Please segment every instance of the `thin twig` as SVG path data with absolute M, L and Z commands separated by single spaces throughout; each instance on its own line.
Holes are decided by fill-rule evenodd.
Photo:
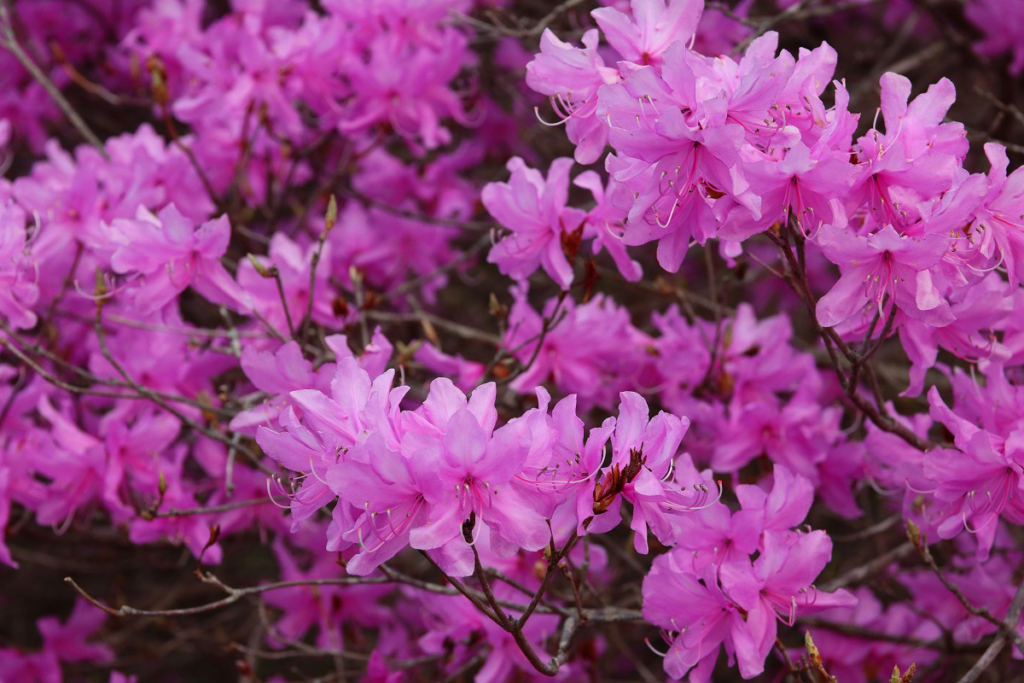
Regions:
M 1021 583 L 1012 601 L 1006 618 L 1001 625 L 1001 632 L 981 657 L 959 681 L 959 683 L 973 683 L 982 675 L 995 660 L 1005 645 L 1008 638 L 1017 637 L 1015 641 L 1019 650 L 1024 651 L 1020 644 L 1020 639 L 1016 629 L 1024 609 L 1024 583 Z
M 85 599 L 96 607 L 113 616 L 182 616 L 198 614 L 216 610 L 236 602 L 245 597 L 282 589 L 309 586 L 386 584 L 392 581 L 387 577 L 347 577 L 282 581 L 244 588 L 234 588 L 224 584 L 212 574 L 200 574 L 200 579 L 205 583 L 216 586 L 228 594 L 223 599 L 193 607 L 162 610 L 144 610 L 125 605 L 115 608 L 105 604 L 89 594 L 70 577 L 65 577 L 64 581 L 70 585 Z

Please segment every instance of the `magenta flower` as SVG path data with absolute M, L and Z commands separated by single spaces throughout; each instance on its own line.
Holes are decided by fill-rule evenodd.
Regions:
M 855 207 L 865 204 L 881 224 L 901 225 L 916 218 L 915 213 L 918 204 L 949 189 L 953 182 L 956 170 L 966 154 L 968 145 L 962 124 L 942 121 L 955 99 L 955 88 L 948 79 L 942 79 L 908 104 L 911 92 L 910 80 L 893 72 L 881 76 L 881 111 L 885 124 L 885 135 L 874 129 L 858 140 L 859 158 L 865 165 L 860 178 L 848 198 L 849 205 Z
M 994 143 L 987 143 L 984 149 L 992 167 L 988 173 L 989 186 L 988 195 L 977 212 L 974 225 L 982 232 L 978 245 L 982 254 L 989 258 L 997 258 L 998 264 L 1004 264 L 1011 284 L 1020 285 L 1024 280 L 1024 172 L 1019 168 L 1007 175 L 1009 162 L 1005 147 Z
M 58 683 L 64 680 L 60 663 L 99 663 L 113 660 L 113 652 L 106 645 L 86 643 L 86 640 L 99 630 L 106 620 L 106 615 L 82 599 L 78 599 L 70 616 L 62 623 L 55 617 L 45 617 L 38 620 L 36 624 L 43 641 L 41 651 L 24 654 L 15 649 L 0 649 L 0 669 L 7 679 L 27 682 Z
M 622 186 L 616 186 L 613 181 L 606 189 L 599 175 L 593 171 L 585 171 L 574 180 L 572 184 L 590 191 L 596 204 L 587 214 L 587 227 L 583 238 L 593 238 L 592 247 L 595 256 L 605 249 L 625 279 L 632 282 L 637 281 L 642 277 L 642 269 L 639 263 L 628 255 L 624 240 L 625 222 L 628 213 L 617 205 L 615 193 Z
M 39 297 L 37 282 L 38 278 L 32 259 L 26 254 L 25 213 L 14 204 L 8 204 L 0 210 L 0 315 L 4 318 L 16 329 L 27 329 L 35 326 L 37 318 L 32 309 Z
M 374 585 L 354 586 L 328 586 L 302 586 L 269 592 L 266 599 L 267 603 L 282 610 L 282 616 L 274 624 L 273 644 L 280 649 L 308 635 L 311 629 L 316 628 L 315 644 L 321 648 L 338 651 L 346 649 L 346 632 L 351 633 L 351 627 L 371 627 L 387 619 L 387 610 L 378 602 L 391 591 L 391 587 Z M 294 553 L 279 539 L 273 546 L 274 554 L 281 569 L 281 581 L 300 581 L 336 575 L 338 570 L 336 561 L 329 555 L 319 555 L 307 568 L 298 564 L 299 553 Z
M 144 411 L 130 424 L 116 415 L 107 423 L 104 444 L 107 458 L 103 484 L 103 499 L 115 521 L 121 523 L 135 516 L 136 511 L 129 503 L 133 498 L 142 495 L 150 496 L 154 501 L 158 497 L 163 464 L 160 455 L 168 451 L 181 430 L 181 423 L 177 418 L 164 412 Z
M 733 514 L 726 505 L 715 505 L 684 515 L 679 515 L 674 521 L 681 528 L 674 553 L 691 555 L 694 567 L 698 569 L 708 564 L 719 566 L 730 562 L 743 560 L 760 549 L 764 531 L 786 531 L 802 523 L 810 509 L 814 496 L 814 489 L 810 481 L 792 473 L 782 465 L 773 467 L 773 486 L 770 493 L 755 485 L 738 485 L 735 490 L 742 508 Z
M 416 452 L 414 456 L 432 464 L 440 483 L 427 499 L 430 506 L 426 524 L 411 531 L 411 546 L 421 549 L 438 548 L 461 535 L 464 522 L 473 517 L 477 524 L 485 524 L 491 531 L 490 542 L 492 551 L 502 557 L 520 549 L 539 550 L 547 544 L 549 533 L 543 518 L 509 483 L 520 469 L 529 452 L 530 435 L 522 421 L 514 421 L 493 431 L 493 419 L 488 416 L 493 407 L 482 413 L 475 410 L 447 380 L 436 380 L 431 387 L 431 395 L 446 401 L 445 414 L 428 411 L 433 428 L 420 439 L 412 439 Z M 473 396 L 493 394 L 493 384 L 476 389 Z M 422 428 L 409 425 L 417 432 Z M 455 400 L 443 399 L 444 394 Z
M 743 509 L 758 513 L 764 531 L 784 531 L 801 525 L 811 508 L 814 497 L 814 488 L 811 481 L 794 473 L 782 465 L 775 465 L 772 472 L 773 482 L 771 490 L 767 492 L 760 487 L 751 485 L 740 485 L 736 487 L 736 494 Z
M 763 552 L 753 564 L 746 560 L 723 565 L 721 569 L 722 590 L 746 613 L 744 628 L 735 629 L 733 636 L 739 668 L 745 679 L 762 673 L 764 661 L 776 641 L 777 619 L 792 625 L 798 613 L 805 614 L 824 609 L 853 605 L 857 600 L 846 590 L 826 593 L 814 588 L 813 582 L 831 558 L 832 543 L 823 530 L 802 533 L 766 531 L 763 540 Z
M 974 285 L 955 289 L 949 297 L 950 309 L 955 321 L 943 327 L 932 326 L 909 317 L 903 317 L 900 322 L 899 335 L 904 349 L 911 362 L 909 387 L 901 395 L 908 396 L 919 396 L 923 390 L 926 371 L 935 365 L 940 347 L 963 359 L 974 362 L 992 357 L 997 358 L 1008 353 L 997 340 L 996 329 L 1014 309 L 1013 290 L 997 274 L 990 274 Z
M 601 8 L 593 11 L 592 15 L 603 33 L 606 41 L 615 49 L 624 60 L 640 65 L 659 64 L 663 53 L 673 43 L 688 43 L 693 37 L 704 9 L 703 0 L 661 0 L 631 0 L 632 17 L 612 7 Z
M 842 276 L 829 292 L 817 302 L 817 320 L 824 327 L 834 327 L 856 315 L 869 306 L 881 314 L 893 304 L 906 314 L 930 325 L 942 326 L 954 321 L 948 304 L 933 282 L 930 269 L 940 262 L 948 250 L 949 236 L 933 233 L 917 239 L 901 235 L 889 225 L 874 234 L 862 237 L 832 226 L 823 226 L 819 231 L 816 241 L 829 260 L 841 266 Z
M 1024 6 L 1015 2 L 1006 3 L 999 0 L 973 0 L 966 4 L 964 12 L 969 21 L 983 33 L 984 37 L 973 46 L 976 53 L 986 57 L 996 57 L 1009 52 L 1011 60 L 1008 71 L 1015 76 L 1019 76 L 1024 70 Z
M 556 299 L 549 300 L 543 309 L 543 316 L 550 316 L 559 310 L 559 322 L 541 339 L 543 317 L 529 305 L 526 288 L 514 288 L 513 294 L 515 301 L 510 312 L 505 344 L 523 364 L 533 360 L 529 368 L 513 380 L 511 387 L 521 393 L 528 393 L 548 382 L 565 394 L 576 394 L 585 398 L 580 401 L 584 409 L 596 404 L 611 410 L 620 391 L 640 389 L 650 360 L 644 349 L 650 342 L 649 337 L 633 326 L 627 311 L 608 298 L 598 295 L 586 304 L 576 305 L 568 298 L 559 307 Z M 592 334 L 597 329 L 604 330 L 604 334 Z
M 614 68 L 606 67 L 598 51 L 598 30 L 587 30 L 582 37 L 582 48 L 578 48 L 557 38 L 550 29 L 545 29 L 540 41 L 540 51 L 526 67 L 526 83 L 530 88 L 549 97 L 553 107 L 561 120 L 565 122 L 567 136 L 576 145 L 575 158 L 579 164 L 593 164 L 605 150 L 609 130 L 596 115 L 597 92 L 600 87 L 618 81 L 618 73 Z
M 679 61 L 678 68 L 664 71 L 664 82 L 654 74 L 653 67 L 643 67 L 630 73 L 622 84 L 603 87 L 599 93 L 598 115 L 609 121 L 611 145 L 622 152 L 618 158 L 609 158 L 608 168 L 613 178 L 633 191 L 635 199 L 630 210 L 624 239 L 627 244 L 638 245 L 657 240 L 659 265 L 673 273 L 678 270 L 692 239 L 702 243 L 716 232 L 717 220 L 713 211 L 714 199 L 724 194 L 740 199 L 755 216 L 759 215 L 757 198 L 745 193 L 749 184 L 734 170 L 745 134 L 742 127 L 725 121 L 723 111 L 712 121 L 699 121 L 692 109 L 697 107 L 693 67 L 678 44 L 667 55 L 667 59 Z
M 396 32 L 384 31 L 370 32 L 371 40 L 361 50 L 346 55 L 343 74 L 353 92 L 359 93 L 359 97 L 347 98 L 347 104 L 338 103 L 332 106 L 332 116 L 337 118 L 337 129 L 347 135 L 362 133 L 377 125 L 388 125 L 397 133 L 410 142 L 419 142 L 428 150 L 449 143 L 452 132 L 441 123 L 448 117 L 465 126 L 472 122 L 459 95 L 449 84 L 457 76 L 466 53 L 467 37 L 452 27 L 435 27 L 431 41 L 411 42 Z
M 281 433 L 260 425 L 256 433 L 257 440 L 270 457 L 291 471 L 303 473 L 293 479 L 294 490 L 288 492 L 294 528 L 334 499 L 327 477 L 331 469 L 342 461 L 349 449 L 367 439 L 374 430 L 388 436 L 394 434 L 397 406 L 405 392 L 403 388 L 392 390 L 394 371 L 388 371 L 373 379 L 360 367 L 354 358 L 348 357 L 338 363 L 329 396 L 316 389 L 304 389 L 291 392 L 290 397 L 296 408 L 289 407 L 279 417 L 286 430 Z
M 341 281 L 349 285 L 352 268 L 365 275 L 366 283 L 378 291 L 385 291 L 403 283 L 410 274 L 423 275 L 433 273 L 442 265 L 456 257 L 450 244 L 457 231 L 450 226 L 403 217 L 376 207 L 367 210 L 358 202 L 349 202 L 342 211 L 337 226 L 329 235 L 332 259 L 329 271 Z M 442 275 L 430 279 L 421 292 L 425 300 L 431 302 L 435 294 L 447 281 Z M 393 178 L 381 182 L 394 183 Z
M 238 285 L 219 261 L 227 249 L 230 236 L 230 227 L 226 216 L 206 223 L 197 228 L 171 204 L 155 215 L 141 208 L 134 220 L 119 219 L 111 223 L 109 231 L 116 248 L 110 262 L 117 273 L 137 275 L 141 285 L 132 291 L 139 310 L 144 313 L 155 311 L 163 307 L 189 286 L 213 303 L 225 306 L 232 310 L 245 311 L 251 307 L 251 299 Z
M 351 544 L 358 544 L 358 552 L 346 565 L 348 572 L 358 576 L 367 575 L 408 545 L 411 530 L 426 525 L 430 508 L 426 498 L 437 499 L 443 496 L 441 480 L 436 476 L 436 463 L 425 457 L 406 457 L 388 447 L 381 435 L 376 434 L 348 452 L 347 459 L 330 468 L 326 476 L 327 483 L 341 501 L 338 505 L 351 504 L 356 516 L 350 527 L 338 529 L 341 539 Z
M 254 428 L 261 425 L 270 427 L 275 425 L 281 412 L 289 405 L 289 392 L 311 387 L 316 387 L 322 391 L 329 388 L 330 375 L 326 372 L 331 367 L 324 365 L 317 374 L 313 372 L 312 363 L 304 359 L 298 343 L 290 340 L 273 353 L 259 350 L 253 345 L 248 345 L 243 348 L 240 359 L 240 364 L 247 377 L 257 389 L 268 394 L 268 398 L 253 407 L 241 412 L 231 420 L 230 426 L 233 431 L 244 433 L 253 432 Z
M 669 648 L 664 660 L 665 671 L 675 681 L 687 676 L 690 683 L 709 683 L 722 645 L 731 656 L 739 656 L 741 662 L 748 662 L 757 656 L 747 639 L 736 645 L 736 634 L 742 633 L 746 627 L 741 611 L 723 593 L 712 567 L 696 573 L 677 561 L 675 554 L 656 557 L 643 585 L 643 618 L 661 628 Z M 749 671 L 743 671 L 745 678 Z
M 941 422 L 953 433 L 957 449 L 936 449 L 925 454 L 923 466 L 925 475 L 935 486 L 933 494 L 939 505 L 935 522 L 940 538 L 952 538 L 965 529 L 977 535 L 980 557 L 986 557 L 995 537 L 1000 515 L 1018 524 L 1024 522 L 1024 469 L 1021 464 L 1024 453 L 1024 436 L 1016 428 L 1006 436 L 993 434 L 957 414 L 945 404 L 933 386 L 928 396 L 933 418 Z
M 686 515 L 679 515 L 675 522 L 679 529 L 678 539 L 672 553 L 692 563 L 695 569 L 701 570 L 708 565 L 719 566 L 725 562 L 745 559 L 758 549 L 763 528 L 763 516 L 760 510 L 741 510 L 733 514 L 726 505 L 713 505 L 704 509 L 694 511 Z
M 720 238 L 743 240 L 777 223 L 785 224 L 792 215 L 805 232 L 812 235 L 822 224 L 835 225 L 845 222 L 844 211 L 840 202 L 853 185 L 857 170 L 850 162 L 832 154 L 831 150 L 811 149 L 798 140 L 789 147 L 783 159 L 763 159 L 748 166 L 746 173 L 752 192 L 761 198 L 761 219 L 752 221 L 749 210 L 739 204 L 732 210 L 719 231 Z M 777 143 L 786 146 L 784 142 Z
M 785 405 L 780 405 L 778 400 L 773 397 L 743 405 L 733 402 L 728 421 L 721 425 L 722 430 L 732 435 L 731 439 L 725 440 L 715 448 L 711 464 L 718 471 L 737 472 L 755 458 L 763 454 L 772 460 L 813 481 L 817 480 L 816 465 L 824 459 L 826 453 L 827 435 L 840 416 L 835 410 L 822 410 L 820 406 L 808 399 L 798 395 Z
M 92 503 L 102 494 L 106 455 L 101 441 L 78 427 L 64 412 L 55 408 L 48 397 L 41 397 L 37 406 L 38 413 L 50 424 L 46 438 L 48 450 L 43 457 L 33 459 L 31 465 L 35 472 L 49 480 L 46 490 L 50 493 L 41 500 L 35 510 L 38 523 L 66 529 L 79 509 Z
M 690 420 L 662 412 L 651 419 L 647 402 L 637 393 L 623 391 L 612 438 L 612 461 L 595 481 L 593 500 L 594 528 L 605 531 L 617 525 L 621 502 L 624 498 L 634 506 L 630 528 L 634 530 L 634 548 L 641 553 L 648 553 L 648 526 L 661 543 L 670 544 L 676 540 L 678 532 L 673 520 L 677 516 L 714 503 L 713 486 L 708 472 L 698 473 L 686 455 L 677 459 L 679 447 Z
M 569 186 L 569 173 L 573 164 L 572 159 L 556 159 L 552 164 L 546 180 L 537 170 L 527 167 L 522 159 L 517 157 L 508 162 L 507 167 L 512 174 L 508 183 L 490 183 L 482 190 L 481 199 L 487 209 L 498 222 L 513 232 L 493 246 L 487 261 L 496 264 L 503 273 L 521 281 L 529 276 L 540 266 L 562 289 L 567 290 L 573 281 L 573 270 L 564 245 L 576 231 L 582 231 L 586 217 L 584 212 L 567 206 Z
M 482 380 L 485 369 L 483 364 L 468 360 L 460 356 L 443 353 L 436 347 L 428 342 L 423 342 L 414 353 L 414 360 L 428 369 L 440 375 L 445 375 L 451 377 L 458 388 L 463 391 L 469 391 Z

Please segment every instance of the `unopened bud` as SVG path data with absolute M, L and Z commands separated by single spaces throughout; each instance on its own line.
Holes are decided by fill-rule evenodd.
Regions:
M 264 278 L 269 278 L 273 277 L 273 273 L 254 255 L 250 253 L 248 256 L 249 260 L 258 274 Z
M 508 314 L 508 306 L 500 302 L 496 295 L 492 291 L 489 296 L 488 309 L 490 315 L 503 320 Z
M 99 302 L 103 300 L 109 292 L 106 281 L 100 268 L 96 269 L 94 294 Z
M 820 665 L 821 661 L 820 653 L 812 638 L 811 634 L 808 630 L 805 634 L 805 645 L 811 665 L 816 667 Z
M 336 198 L 334 194 L 332 194 L 329 199 L 325 219 L 325 233 L 329 233 L 336 223 L 338 215 L 338 210 Z
M 907 520 L 907 533 L 909 538 L 919 552 L 922 550 L 922 537 L 920 528 L 917 524 L 910 520 Z

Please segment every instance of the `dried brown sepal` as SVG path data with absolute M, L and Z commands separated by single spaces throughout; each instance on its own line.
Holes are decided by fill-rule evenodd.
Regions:
M 589 302 L 593 295 L 596 284 L 599 278 L 594 260 L 588 258 L 585 263 L 585 271 L 583 283 L 583 288 L 584 292 L 583 299 L 583 303 Z
M 346 317 L 349 313 L 350 308 L 348 303 L 342 296 L 338 295 L 332 299 L 332 311 L 336 317 Z
M 919 554 L 923 554 L 924 548 L 924 542 L 920 527 L 911 520 L 907 520 L 907 534 L 909 539 L 913 544 Z
M 329 233 L 336 223 L 338 216 L 338 210 L 336 196 L 332 193 L 329 199 L 325 217 L 325 233 Z
M 509 311 L 508 306 L 500 301 L 492 291 L 489 295 L 488 307 L 488 311 L 490 315 L 501 320 L 507 318 Z
M 572 263 L 579 251 L 582 241 L 583 230 L 585 223 L 581 223 L 576 229 L 570 232 L 564 230 L 561 235 L 561 245 L 568 261 Z
M 639 449 L 631 449 L 629 462 L 625 469 L 617 465 L 613 466 L 597 481 L 593 495 L 594 503 L 592 508 L 595 515 L 600 514 L 607 511 L 618 494 L 622 492 L 626 484 L 632 482 L 640 473 L 647 459 Z
M 492 368 L 491 373 L 494 378 L 499 381 L 506 379 L 511 375 L 511 369 L 508 362 L 502 362 L 497 364 Z

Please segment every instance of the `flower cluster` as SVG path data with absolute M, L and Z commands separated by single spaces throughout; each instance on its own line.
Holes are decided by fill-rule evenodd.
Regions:
M 617 526 L 622 498 L 632 503 L 637 550 L 646 553 L 648 525 L 662 543 L 672 543 L 679 533 L 679 515 L 714 502 L 710 478 L 673 466 L 688 422 L 664 412 L 652 418 L 646 401 L 637 393 L 622 392 L 618 414 L 587 433 L 576 411 L 576 395 L 567 396 L 549 410 L 550 397 L 544 389 L 537 389 L 538 406 L 498 427 L 494 383 L 481 384 L 468 397 L 445 377 L 433 381 L 424 402 L 412 411 L 399 407 L 410 387 L 394 385 L 394 370 L 383 371 L 356 359 L 349 356 L 338 363 L 327 394 L 319 389 L 299 389 L 281 397 L 286 405 L 273 421 L 280 430 L 260 425 L 255 437 L 268 456 L 295 473 L 289 497 L 293 528 L 335 499 L 327 548 L 352 558 L 345 563 L 349 573 L 366 576 L 407 546 L 424 551 L 450 576 L 461 577 L 474 574 L 473 548 L 482 534 L 495 557 L 512 557 L 520 550 L 539 551 L 547 545 L 550 534 L 545 520 L 566 517 L 582 536 L 592 526 L 605 532 Z M 283 365 L 298 349 L 286 345 L 278 355 Z
M 831 593 L 817 590 L 813 582 L 831 558 L 831 542 L 824 531 L 794 531 L 789 529 L 802 523 L 812 503 L 813 489 L 808 481 L 777 465 L 771 491 L 748 485 L 737 487 L 736 493 L 742 509 L 732 514 L 725 506 L 716 506 L 690 518 L 684 538 L 671 552 L 656 559 L 644 583 L 644 617 L 664 630 L 669 649 L 665 656 L 665 672 L 677 680 L 688 673 L 693 683 L 709 681 L 721 646 L 725 647 L 731 661 L 735 660 L 743 677 L 749 679 L 762 674 L 766 657 L 775 644 L 778 620 L 791 625 L 798 615 L 856 604 L 854 596 L 842 590 Z

